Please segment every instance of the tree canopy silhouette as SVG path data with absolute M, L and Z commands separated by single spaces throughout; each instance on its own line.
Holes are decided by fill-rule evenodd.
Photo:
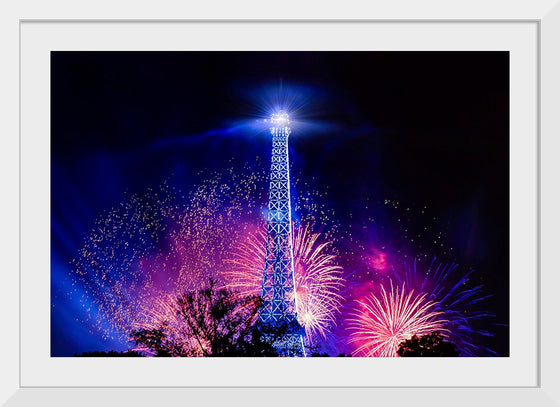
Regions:
M 459 351 L 457 349 L 455 344 L 451 342 L 446 342 L 441 334 L 434 332 L 436 333 L 427 334 L 419 337 L 415 335 L 400 344 L 397 354 L 402 357 L 454 357 L 459 355 Z
M 175 335 L 167 321 L 162 321 L 158 328 L 133 330 L 131 336 L 137 346 L 158 357 L 191 356 L 212 356 L 216 357 L 247 356 L 279 356 L 273 344 L 287 334 L 299 328 L 287 323 L 269 325 L 256 323 L 258 312 L 263 303 L 261 297 L 241 297 L 226 289 L 216 287 L 212 280 L 207 288 L 178 295 L 174 307 L 182 322 L 181 335 Z
M 108 352 L 102 351 L 96 351 L 84 352 L 80 354 L 74 354 L 73 357 L 143 357 L 142 353 L 134 351 L 126 351 L 118 352 L 112 350 Z

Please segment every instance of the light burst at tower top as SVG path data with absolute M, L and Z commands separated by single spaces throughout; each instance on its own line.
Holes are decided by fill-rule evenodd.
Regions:
M 280 126 L 278 127 L 288 126 L 290 123 L 289 116 L 286 112 L 282 111 L 279 112 L 271 115 L 270 122 L 273 126 Z

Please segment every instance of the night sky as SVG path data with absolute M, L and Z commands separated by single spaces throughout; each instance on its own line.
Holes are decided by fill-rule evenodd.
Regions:
M 270 139 L 254 131 L 254 123 L 269 116 L 278 107 L 287 108 L 294 122 L 290 151 L 294 174 L 310 182 L 316 190 L 329 190 L 327 206 L 334 208 L 339 224 L 361 230 L 365 240 L 400 240 L 398 245 L 407 256 L 434 255 L 441 261 L 454 261 L 469 269 L 477 269 L 477 278 L 491 296 L 485 307 L 493 313 L 491 347 L 501 356 L 509 355 L 509 53 L 503 52 L 51 52 L 51 165 L 52 281 L 51 348 L 53 357 L 94 350 L 126 349 L 122 345 L 100 339 L 81 324 L 81 310 L 68 297 L 70 264 L 99 216 L 122 200 L 125 193 L 139 193 L 167 179 L 186 190 L 201 180 L 200 171 L 225 169 L 232 158 L 243 163 L 254 161 L 257 156 L 270 160 Z M 428 225 L 444 234 L 441 241 L 418 232 Z M 368 230 L 371 217 L 383 225 L 376 233 Z M 412 243 L 408 237 L 422 235 Z M 400 202 L 395 209 L 390 202 Z

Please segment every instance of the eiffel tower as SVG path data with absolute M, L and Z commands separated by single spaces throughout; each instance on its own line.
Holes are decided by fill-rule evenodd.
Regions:
M 304 331 L 298 323 L 297 318 L 293 256 L 289 166 L 288 147 L 288 138 L 291 132 L 289 118 L 285 112 L 271 115 L 272 152 L 270 176 L 269 202 L 267 218 L 267 235 L 265 264 L 263 276 L 262 295 L 264 303 L 259 315 L 259 322 L 273 327 L 288 326 L 293 328 L 279 339 L 273 340 L 273 346 L 281 356 L 305 356 L 303 341 Z

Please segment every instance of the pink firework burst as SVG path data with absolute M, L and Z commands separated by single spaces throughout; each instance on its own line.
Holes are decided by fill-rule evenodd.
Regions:
M 296 292 L 296 302 L 298 321 L 305 329 L 307 341 L 312 344 L 314 338 L 325 337 L 326 332 L 334 325 L 342 303 L 342 297 L 338 294 L 344 283 L 342 276 L 342 268 L 337 263 L 336 255 L 332 254 L 330 241 L 321 241 L 321 233 L 314 233 L 309 225 L 294 226 L 293 241 L 294 269 Z M 265 259 L 266 235 L 265 228 L 260 226 L 235 248 L 227 262 L 231 268 L 223 273 L 227 288 L 244 297 L 251 296 L 257 296 L 261 294 L 263 274 Z
M 407 291 L 406 284 L 396 288 L 390 281 L 390 289 L 386 290 L 384 286 L 380 285 L 380 292 L 370 294 L 363 299 L 357 301 L 357 306 L 351 314 L 352 316 L 349 323 L 350 334 L 350 343 L 354 343 L 356 347 L 353 352 L 353 356 L 380 357 L 396 357 L 399 344 L 415 335 L 421 335 L 438 332 L 444 335 L 449 331 L 443 327 L 447 321 L 440 318 L 441 312 L 435 310 L 436 302 L 426 300 L 427 294 L 417 294 L 412 290 Z

